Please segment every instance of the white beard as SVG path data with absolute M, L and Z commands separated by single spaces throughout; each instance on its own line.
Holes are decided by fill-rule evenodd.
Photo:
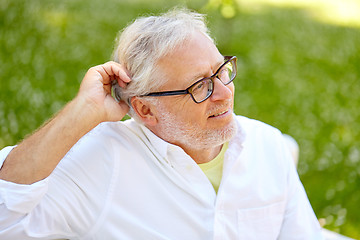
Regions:
M 215 129 L 202 129 L 196 124 L 187 122 L 183 119 L 178 119 L 176 114 L 170 114 L 163 105 L 160 101 L 156 101 L 156 106 L 159 111 L 157 116 L 158 120 L 161 125 L 159 129 L 160 130 L 159 134 L 161 138 L 171 143 L 176 143 L 182 146 L 193 149 L 203 149 L 210 148 L 221 145 L 229 141 L 236 134 L 237 130 L 237 126 L 234 117 L 231 122 L 221 128 Z M 216 108 L 211 111 L 216 113 Z M 221 105 L 217 108 L 221 109 Z

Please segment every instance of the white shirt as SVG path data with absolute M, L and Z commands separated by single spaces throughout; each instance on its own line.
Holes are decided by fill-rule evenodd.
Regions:
M 48 178 L 31 185 L 20 185 L 0 180 L 0 239 L 57 239 L 61 238 L 76 239 L 157 239 L 182 240 L 267 239 L 322 239 L 320 227 L 296 172 L 291 156 L 283 140 L 282 134 L 278 130 L 263 123 L 238 116 L 236 120 L 239 127 L 237 135 L 230 141 L 228 150 L 225 154 L 223 176 L 217 196 L 209 180 L 194 161 L 181 148 L 163 141 L 146 128 L 131 120 L 124 122 L 102 123 L 82 138 L 67 154 Z M 0 167 L 11 149 L 6 147 L 0 153 Z

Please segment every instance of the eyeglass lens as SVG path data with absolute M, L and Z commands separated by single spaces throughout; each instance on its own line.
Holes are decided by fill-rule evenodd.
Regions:
M 199 103 L 200 102 L 204 101 L 206 99 L 212 94 L 214 86 L 213 85 L 213 79 L 209 78 L 206 78 L 201 81 L 200 81 L 192 87 L 189 91 L 192 95 L 195 101 Z M 211 78 L 215 78 L 216 77 L 225 85 L 229 84 L 234 78 L 236 74 L 234 70 L 233 62 L 231 61 L 230 61 L 221 68 L 216 75 Z

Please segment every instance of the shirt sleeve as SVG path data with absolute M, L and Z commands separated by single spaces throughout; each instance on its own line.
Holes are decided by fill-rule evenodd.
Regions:
M 20 232 L 20 229 L 16 229 L 16 224 L 35 208 L 41 200 L 46 193 L 48 188 L 48 183 L 47 179 L 40 181 L 30 185 L 21 184 L 17 184 L 12 182 L 5 181 L 0 179 L 0 239 L 11 239 L 7 237 L 7 233 L 9 230 L 14 233 L 15 232 Z M 0 167 L 2 166 L 6 158 L 11 151 L 15 146 L 3 148 L 0 152 Z
M 16 146 L 9 146 L 7 147 L 6 147 L 0 151 L 0 170 L 5 160 L 8 155 Z
M 317 219 L 309 201 L 304 188 L 299 178 L 296 168 L 289 150 L 284 140 L 282 146 L 288 170 L 288 187 L 287 200 L 285 214 L 283 222 L 281 231 L 278 239 L 281 240 L 299 239 L 318 240 L 323 238 L 320 225 Z
M 30 185 L 24 185 L 0 180 L 0 240 L 7 240 L 19 239 L 23 240 L 44 239 L 79 239 L 86 235 L 100 222 L 110 201 L 112 192 L 112 186 L 117 183 L 114 179 L 118 176 L 114 172 L 114 150 L 109 137 L 104 135 L 104 131 L 97 129 L 90 132 L 78 141 L 63 158 L 51 174 L 45 179 Z M 0 150 L 0 163 L 2 163 L 13 147 Z
M 1 219 L 7 214 L 5 210 L 8 210 L 8 213 L 13 212 L 24 214 L 29 212 L 36 206 L 47 191 L 47 179 L 43 180 L 30 185 L 21 184 L 17 184 L 12 182 L 5 181 L 0 179 L 0 205 Z M 2 166 L 7 156 L 15 146 L 10 146 L 12 147 L 7 147 L 0 151 L 0 167 Z

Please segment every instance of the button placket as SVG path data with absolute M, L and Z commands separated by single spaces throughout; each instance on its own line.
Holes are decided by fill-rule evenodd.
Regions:
M 181 148 L 174 146 L 169 146 L 168 151 L 168 156 L 170 164 L 172 165 L 174 169 L 183 179 L 186 184 L 185 188 L 189 190 L 194 195 L 201 199 L 212 206 L 215 204 L 216 194 L 214 189 L 210 182 L 206 176 L 192 158 L 184 152 Z

